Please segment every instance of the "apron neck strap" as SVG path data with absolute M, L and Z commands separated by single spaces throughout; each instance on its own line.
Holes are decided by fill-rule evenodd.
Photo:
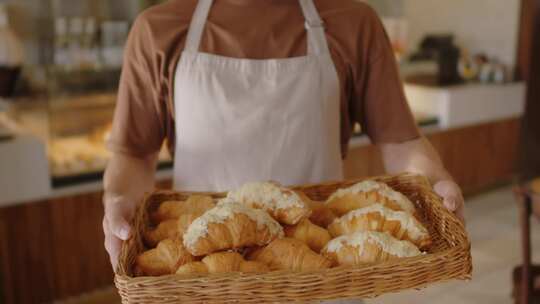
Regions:
M 324 23 L 319 14 L 312 0 L 299 0 L 305 19 L 306 19 L 305 26 L 308 33 L 308 44 L 307 51 L 308 55 L 318 55 L 330 53 L 325 32 Z M 199 51 L 201 41 L 205 26 L 213 1 L 214 0 L 198 0 L 198 3 L 192 18 L 186 41 L 185 52 L 196 53 Z
M 305 19 L 306 19 L 305 26 L 308 33 L 308 55 L 319 55 L 329 53 L 329 49 L 325 32 L 324 21 L 321 19 L 313 1 L 314 0 L 299 0 Z
M 197 53 L 199 50 L 200 44 L 206 21 L 208 17 L 213 0 L 198 0 L 198 3 L 194 12 L 188 32 L 186 40 L 185 51 L 192 53 Z

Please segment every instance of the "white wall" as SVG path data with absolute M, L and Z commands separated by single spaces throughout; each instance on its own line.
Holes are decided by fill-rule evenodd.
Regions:
M 409 23 L 409 47 L 416 47 L 426 33 L 451 32 L 455 34 L 458 45 L 466 47 L 473 53 L 484 52 L 488 55 L 498 57 L 502 62 L 514 66 L 515 62 L 519 24 L 520 0 L 404 0 L 405 4 L 404 14 Z

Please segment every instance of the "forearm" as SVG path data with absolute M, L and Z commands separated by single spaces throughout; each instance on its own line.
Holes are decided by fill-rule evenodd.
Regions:
M 428 140 L 422 137 L 422 138 L 397 144 L 383 144 L 379 145 L 384 165 L 387 172 L 391 174 L 405 172 L 420 174 L 426 176 L 432 184 L 445 180 L 452 180 L 452 178 L 445 168 L 438 154 Z
M 131 231 L 130 221 L 134 215 L 136 204 L 140 202 L 145 192 L 152 191 L 154 184 L 154 178 L 157 159 L 157 154 L 149 157 L 139 158 L 121 154 L 114 154 L 108 164 L 104 176 L 104 203 L 105 213 L 103 221 L 103 227 L 105 238 L 105 247 L 110 257 L 113 269 L 116 269 L 118 259 L 123 241 L 129 238 Z
M 105 202 L 125 201 L 134 202 L 139 202 L 146 192 L 153 190 L 157 159 L 157 154 L 142 158 L 138 158 L 123 154 L 115 153 L 109 162 L 104 175 L 104 180 Z

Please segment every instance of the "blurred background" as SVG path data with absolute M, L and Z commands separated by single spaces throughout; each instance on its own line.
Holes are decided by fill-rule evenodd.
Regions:
M 125 42 L 132 23 L 139 12 L 162 1 L 154 0 L 0 0 L 0 303 L 120 303 L 113 287 L 113 277 L 104 248 L 101 224 L 103 212 L 101 202 L 102 176 L 109 154 L 104 145 L 110 129 Z M 540 174 L 540 129 L 536 121 L 540 119 L 540 47 L 535 48 L 540 42 L 540 0 L 367 0 L 381 16 L 394 49 L 408 99 L 420 129 L 433 143 L 449 170 L 466 193 L 468 228 L 473 242 L 474 278 L 471 282 L 443 284 L 420 291 L 384 296 L 368 303 L 512 303 L 519 298 L 520 271 L 513 275 L 513 269 L 527 258 L 529 234 L 532 245 L 540 244 L 540 229 L 533 224 L 530 232 L 527 228 L 528 217 L 533 210 L 513 195 L 512 187 L 525 184 Z M 357 125 L 348 159 L 344 162 L 347 178 L 378 175 L 384 172 L 376 149 Z M 161 187 L 169 187 L 173 162 L 164 148 L 161 154 L 158 175 Z M 534 280 L 532 274 L 526 284 L 533 299 Z

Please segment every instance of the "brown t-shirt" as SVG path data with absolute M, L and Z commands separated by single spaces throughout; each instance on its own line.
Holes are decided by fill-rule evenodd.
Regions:
M 404 95 L 393 52 L 383 27 L 376 13 L 366 4 L 352 0 L 315 0 L 315 4 L 325 24 L 330 51 L 340 79 L 341 135 L 342 150 L 345 155 L 354 124 L 358 122 L 374 143 L 401 142 L 417 138 L 419 134 Z M 108 143 L 111 151 L 138 156 L 144 156 L 158 151 L 166 138 L 171 149 L 175 142 L 173 84 L 175 68 L 183 50 L 190 22 L 198 0 L 171 0 L 165 3 L 146 10 L 135 21 L 127 42 L 124 62 L 111 138 Z M 207 21 L 201 44 L 201 51 L 230 57 L 260 59 L 297 57 L 306 55 L 307 38 L 304 19 L 298 0 L 215 0 Z

